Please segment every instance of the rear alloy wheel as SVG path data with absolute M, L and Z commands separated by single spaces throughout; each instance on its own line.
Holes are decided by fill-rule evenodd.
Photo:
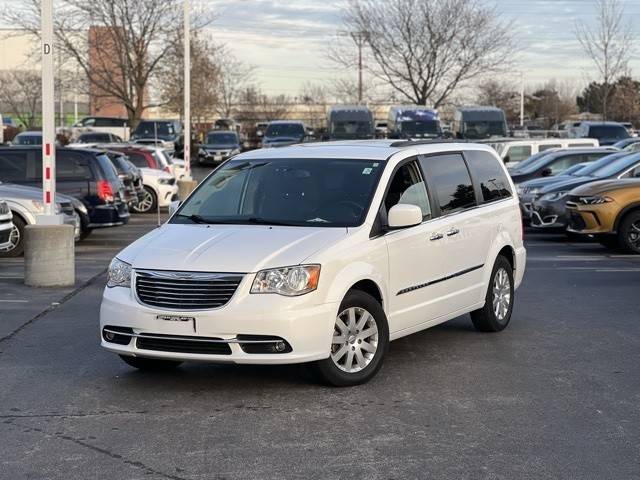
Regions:
M 0 250 L 0 258 L 18 257 L 24 253 L 24 236 L 25 222 L 20 218 L 14 215 L 12 222 L 14 226 L 10 234 L 10 245 Z
M 144 186 L 144 195 L 137 205 L 133 207 L 133 210 L 138 213 L 149 213 L 155 211 L 157 207 L 157 198 L 155 193 L 150 187 Z
M 170 370 L 179 366 L 183 362 L 169 360 L 141 357 L 137 357 L 124 355 L 120 355 L 120 358 L 127 364 L 138 369 L 148 371 L 163 371 Z
M 370 380 L 382 366 L 383 359 L 388 348 L 389 338 L 387 320 L 380 303 L 368 294 L 358 290 L 351 290 L 346 296 L 341 305 L 335 321 L 330 354 L 329 358 L 316 362 L 315 367 L 323 381 L 334 386 L 349 386 L 361 384 Z
M 495 262 L 485 300 L 485 304 L 483 308 L 471 312 L 471 318 L 473 323 L 477 330 L 485 332 L 497 332 L 503 330 L 508 324 L 510 320 L 513 307 L 514 290 L 513 273 L 513 268 L 507 259 L 503 256 L 498 256 Z
M 620 224 L 618 231 L 618 244 L 626 251 L 631 253 L 640 254 L 640 211 L 635 211 L 626 215 Z

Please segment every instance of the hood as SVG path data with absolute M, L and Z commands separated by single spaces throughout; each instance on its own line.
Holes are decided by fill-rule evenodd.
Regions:
M 565 191 L 569 191 L 575 188 L 585 184 L 597 181 L 597 177 L 589 177 L 587 176 L 577 177 L 566 176 L 561 179 L 558 179 L 559 181 L 552 183 L 541 188 L 540 193 L 548 193 Z
M 167 270 L 235 273 L 245 273 L 256 272 L 263 269 L 297 265 L 313 254 L 347 236 L 347 228 L 305 227 L 289 227 L 254 225 L 203 225 L 165 224 L 132 244 L 119 254 L 118 258 L 132 264 L 134 268 Z
M 43 201 L 43 193 L 41 188 L 11 184 L 0 183 L 0 197 L 9 199 L 10 198 L 17 199 Z M 74 198 L 61 194 L 57 193 L 55 198 L 56 202 L 69 202 L 75 204 Z
M 263 142 L 268 143 L 294 143 L 302 141 L 303 137 L 302 135 L 298 136 L 287 136 L 267 137 L 263 137 Z
M 594 195 L 625 188 L 637 188 L 640 196 L 640 179 L 611 179 L 609 180 L 603 180 L 589 183 L 572 190 L 571 194 L 580 196 L 583 195 Z
M 550 186 L 550 185 L 564 181 L 572 177 L 564 176 L 566 177 L 556 176 L 549 177 L 538 178 L 526 181 L 521 183 L 520 186 L 523 188 L 530 188 L 541 189 Z M 517 177 L 517 174 L 514 173 L 514 176 Z

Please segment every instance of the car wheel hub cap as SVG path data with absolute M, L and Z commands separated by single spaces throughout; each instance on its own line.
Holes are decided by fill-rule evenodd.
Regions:
M 628 237 L 630 242 L 634 247 L 639 248 L 640 248 L 640 222 L 636 222 L 632 224 L 631 224 Z
M 367 310 L 357 307 L 351 307 L 342 311 L 336 318 L 331 349 L 331 358 L 335 365 L 341 370 L 348 373 L 355 373 L 361 371 L 369 365 L 375 356 L 378 344 L 378 332 L 376 323 L 373 317 Z
M 493 285 L 493 308 L 496 318 L 501 321 L 505 320 L 509 311 L 511 299 L 511 289 L 509 277 L 507 271 L 503 268 L 499 268 L 495 275 Z

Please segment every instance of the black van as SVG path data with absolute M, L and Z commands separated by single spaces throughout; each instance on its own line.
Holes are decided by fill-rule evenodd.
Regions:
M 130 215 L 124 199 L 124 188 L 115 168 L 108 156 L 103 150 L 58 148 L 56 152 L 56 184 L 57 192 L 77 198 L 87 207 L 88 216 L 78 212 L 81 217 L 82 229 L 85 234 L 93 228 L 116 226 L 127 223 Z M 0 149 L 0 182 L 42 187 L 42 147 L 13 147 L 9 149 Z

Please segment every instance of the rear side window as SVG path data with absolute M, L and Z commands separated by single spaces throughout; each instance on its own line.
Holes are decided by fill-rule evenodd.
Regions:
M 530 146 L 510 146 L 507 155 L 508 159 L 505 159 L 505 161 L 514 162 L 519 162 L 531 156 L 532 151 Z
M 428 179 L 428 183 L 435 189 L 435 195 L 440 207 L 441 213 L 444 215 L 468 208 L 476 205 L 475 194 L 471 178 L 463 157 L 459 154 L 448 154 L 446 155 L 438 155 L 420 158 L 420 163 Z
M 27 179 L 27 169 L 26 152 L 12 151 L 8 149 L 3 149 L 0 153 L 0 181 L 7 182 L 17 181 L 22 182 Z
M 60 153 L 56 160 L 56 177 L 61 180 L 84 180 L 91 179 L 92 177 L 91 171 L 87 164 L 86 160 L 83 155 L 72 153 L 74 152 L 60 152 Z
M 561 148 L 561 145 L 559 144 L 548 144 L 544 145 L 540 145 L 538 149 L 539 151 L 539 152 L 551 149 L 557 148 Z
M 147 159 L 144 155 L 139 153 L 133 152 L 127 154 L 128 157 L 131 163 L 133 163 L 136 167 L 143 168 L 148 168 L 149 166 Z
M 566 155 L 558 158 L 554 161 L 547 167 L 551 169 L 552 175 L 556 175 L 562 172 L 568 168 L 576 164 L 586 162 L 593 160 L 593 158 L 589 158 L 589 155 L 579 154 L 577 155 Z
M 510 185 L 506 175 L 503 169 L 497 160 L 490 154 L 486 152 L 470 150 L 465 153 L 469 168 L 473 177 L 480 189 L 483 203 L 504 199 L 512 196 Z

